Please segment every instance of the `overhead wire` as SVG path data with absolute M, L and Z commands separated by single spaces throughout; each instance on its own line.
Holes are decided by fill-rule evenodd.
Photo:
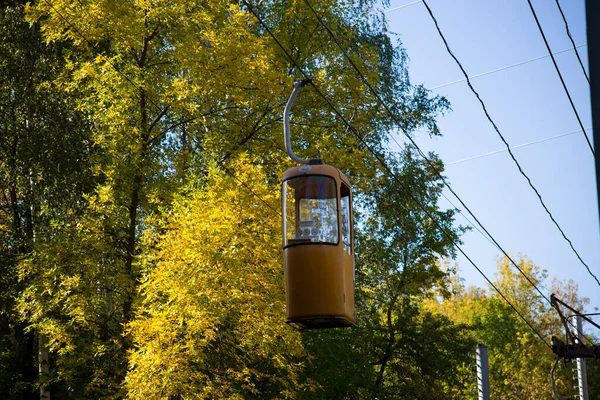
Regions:
M 550 55 L 545 55 L 533 58 L 523 61 L 512 64 L 481 73 L 469 76 L 471 80 L 491 74 L 503 71 L 512 68 L 523 65 L 550 57 Z M 429 88 L 427 90 L 435 90 L 449 86 L 464 82 L 467 80 L 464 78 Z M 554 52 L 553 55 L 556 55 L 564 53 L 575 50 L 577 54 L 577 48 L 585 47 L 588 44 L 582 44 L 571 48 L 569 48 Z
M 379 154 L 365 141 L 364 136 L 361 136 L 356 129 L 331 102 L 323 93 L 291 55 L 276 37 L 268 26 L 249 3 L 247 0 L 241 0 L 248 9 L 256 18 L 266 31 L 273 39 L 281 49 L 288 59 L 305 78 L 311 80 L 312 85 L 317 93 L 329 106 L 332 110 L 346 125 L 349 129 L 369 151 L 375 158 L 383 168 L 386 173 L 395 181 L 416 204 L 431 220 L 453 245 L 470 263 L 484 278 L 488 283 L 526 324 L 540 339 L 547 347 L 552 348 L 547 341 L 537 330 L 507 298 L 464 251 L 436 218 L 434 218 L 424 205 L 415 197 L 405 185 L 385 162 Z
M 557 400 L 569 400 L 568 398 L 564 398 L 559 395 L 556 389 L 555 378 L 555 370 L 557 365 L 560 360 L 559 358 L 556 358 L 551 368 L 551 372 L 550 375 L 552 392 L 554 396 Z
M 564 23 L 567 35 L 572 43 L 573 49 L 577 58 L 583 73 L 585 77 L 588 82 L 588 84 L 590 84 L 590 80 L 585 68 L 578 51 L 573 38 L 570 32 L 569 25 L 561 7 L 560 4 L 559 0 L 555 0 L 558 9 L 560 13 Z
M 405 136 L 409 139 L 412 144 L 445 185 L 461 203 L 469 213 L 477 222 L 485 232 L 485 234 L 461 212 L 461 215 L 473 226 L 478 230 L 480 234 L 499 249 L 521 274 L 546 301 L 551 304 L 549 299 L 538 287 L 532 280 L 500 245 L 455 192 L 445 178 L 424 153 L 408 133 L 401 129 Z M 312 6 L 308 0 L 304 0 L 305 3 L 313 13 L 323 28 L 325 28 L 363 82 L 386 110 L 388 114 L 396 123 L 401 128 L 401 125 L 396 116 L 374 88 L 373 88 L 349 55 L 347 51 L 334 34 L 324 22 L 320 16 Z M 456 210 L 458 208 L 442 193 L 442 195 Z M 550 291 L 540 282 L 537 283 L 547 291 Z M 393 136 L 388 134 L 395 142 L 399 145 Z
M 305 4 L 309 7 L 319 22 L 332 38 L 361 79 L 378 101 L 384 108 L 416 150 L 437 176 L 456 198 L 470 215 L 485 232 L 495 245 L 511 262 L 540 295 L 550 304 L 550 299 L 540 290 L 532 280 L 519 266 L 505 250 L 500 245 L 455 191 L 439 170 L 420 148 L 416 142 L 405 130 L 401 128 L 401 123 L 396 114 L 381 97 L 380 95 L 373 87 L 349 55 L 347 51 L 313 7 L 308 0 L 304 0 Z M 388 135 L 394 140 L 394 136 Z
M 497 247 L 489 236 L 479 228 L 478 224 L 473 223 L 462 211 L 462 210 L 455 205 L 446 195 L 444 192 L 441 192 L 441 195 L 458 213 L 461 216 L 466 220 L 470 227 L 472 227 L 479 232 L 479 234 L 483 237 L 493 246 L 497 248 Z M 390 135 L 395 142 L 397 143 L 395 139 Z M 443 164 L 446 165 L 448 164 Z
M 450 48 L 448 43 L 440 28 L 436 18 L 428 5 L 426 0 L 422 0 L 422 1 L 434 23 L 438 33 L 443 41 L 447 51 L 457 64 L 461 70 L 466 79 L 467 84 L 478 100 L 488 120 L 492 125 L 497 134 L 505 145 L 510 156 L 521 174 L 526 180 L 531 188 L 537 196 L 539 201 L 546 212 L 563 237 L 567 242 L 578 259 L 585 267 L 587 271 L 594 279 L 600 287 L 600 282 L 579 254 L 571 241 L 567 236 L 546 205 L 541 195 L 528 176 L 523 170 L 520 164 L 515 157 L 510 146 L 491 117 L 485 104 L 478 93 L 474 88 L 470 81 L 470 78 L 462 65 Z
M 533 141 L 518 145 L 512 146 L 511 147 L 512 150 L 521 148 L 536 144 L 542 143 L 548 141 L 564 137 L 575 134 L 581 132 L 581 130 L 577 130 L 553 136 Z M 470 157 L 447 163 L 445 163 L 445 166 L 448 166 L 457 164 L 489 156 L 505 152 L 508 151 L 505 149 L 502 149 L 494 151 L 485 153 Z
M 540 295 L 548 304 L 552 304 L 550 300 L 538 287 L 538 285 L 543 287 L 546 291 L 550 292 L 543 283 L 539 282 L 537 286 L 532 280 L 519 266 L 494 238 L 453 189 L 440 172 L 424 153 L 410 135 L 403 129 L 395 114 L 368 81 L 349 55 L 347 51 L 335 35 L 312 6 L 308 0 L 303 0 L 315 16 L 320 24 L 329 34 L 363 82 L 384 108 L 413 146 L 433 170 L 443 183 L 451 192 L 485 232 L 485 234 L 474 224 L 442 193 L 442 195 L 471 225 L 475 227 L 478 232 L 504 254 L 505 256 L 528 282 Z M 400 145 L 392 135 L 387 134 L 399 147 Z M 585 338 L 592 342 L 582 331 L 581 333 Z M 579 331 L 579 329 L 570 322 L 570 325 Z
M 584 136 L 591 151 L 595 159 L 595 154 L 594 149 L 586 132 L 578 112 L 575 106 L 568 89 L 557 64 L 543 30 L 539 21 L 537 15 L 533 6 L 531 0 L 527 0 L 530 9 L 548 52 L 550 55 L 552 62 L 559 77 L 564 90 L 580 127 L 583 132 Z M 428 9 L 430 7 L 426 6 Z
M 384 13 L 387 13 L 402 9 L 411 5 L 417 4 L 418 3 L 422 1 L 423 0 L 417 0 L 409 3 L 404 4 L 396 7 L 385 10 L 384 9 Z

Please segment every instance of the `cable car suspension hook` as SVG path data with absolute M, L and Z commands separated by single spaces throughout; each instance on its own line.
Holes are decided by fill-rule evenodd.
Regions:
M 299 91 L 301 87 L 305 86 L 310 83 L 311 83 L 310 79 L 303 79 L 305 80 L 296 81 L 294 84 L 294 88 L 292 93 L 286 105 L 284 112 L 284 134 L 286 150 L 291 159 L 297 162 L 297 163 L 315 165 L 323 164 L 323 160 L 319 158 L 306 160 L 298 157 L 294 154 L 291 145 L 290 134 L 289 117 L 292 106 Z

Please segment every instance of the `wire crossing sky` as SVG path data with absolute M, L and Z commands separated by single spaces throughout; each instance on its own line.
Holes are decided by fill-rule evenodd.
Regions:
M 471 84 L 469 77 L 467 73 L 458 59 L 451 50 L 430 8 L 425 0 L 422 1 L 435 24 L 437 30 L 444 43 L 447 51 L 458 65 L 463 74 L 470 89 L 476 96 L 487 118 L 502 141 L 504 143 L 511 158 L 514 162 L 522 176 L 525 178 L 531 188 L 537 196 L 541 205 L 563 237 L 568 243 L 572 250 L 576 255 L 580 262 L 584 265 L 588 272 L 594 279 L 600 288 L 600 282 L 594 273 L 590 269 L 588 265 L 581 257 L 575 248 L 572 242 L 566 235 L 552 213 L 548 208 L 539 191 L 533 184 L 530 177 L 524 171 L 521 165 L 517 160 L 514 155 L 509 144 L 501 133 L 497 125 L 492 119 L 485 104 L 478 93 Z M 582 130 L 585 136 L 585 130 L 582 125 Z M 589 145 L 589 140 L 586 134 L 586 138 Z M 532 3 L 528 0 L 530 7 Z M 561 82 L 564 82 L 561 75 Z M 545 44 L 547 42 L 544 37 Z M 569 100 L 572 101 L 569 95 Z M 579 122 L 581 122 L 577 116 Z
M 513 259 L 499 244 L 453 189 L 435 165 L 429 159 L 408 133 L 403 129 L 402 132 L 419 154 L 433 170 L 443 183 L 452 193 L 465 209 L 483 230 L 487 236 L 496 246 L 509 260 L 513 265 L 525 278 L 540 295 L 550 304 L 550 300 L 536 285 L 531 279 L 518 265 Z M 396 112 L 391 110 L 389 105 L 384 102 L 379 94 L 370 84 L 366 78 L 359 69 L 348 54 L 346 49 L 342 46 L 337 38 L 310 4 L 308 0 L 304 0 L 305 4 L 309 7 L 315 16 L 341 50 L 348 61 L 379 102 L 398 126 L 402 125 L 397 116 Z M 395 105 L 390 106 L 395 109 Z M 390 135 L 394 141 L 396 140 Z
M 559 0 L 556 0 L 556 4 L 558 9 L 560 13 L 565 26 L 566 33 L 572 43 L 572 47 L 574 51 L 581 68 L 582 72 L 589 84 L 590 80 L 582 60 L 579 53 L 577 49 L 578 47 L 575 43 L 573 38 L 570 32 L 569 25 L 561 6 Z
M 487 108 L 508 143 L 524 143 L 511 148 L 547 205 L 593 274 L 598 276 L 600 259 L 593 157 L 583 135 L 565 134 L 580 130 L 526 0 L 509 0 L 495 3 L 464 0 L 450 4 L 439 0 L 428 0 L 453 52 L 467 71 L 490 71 L 478 79 L 477 90 L 485 100 Z M 580 286 L 580 294 L 590 298 L 590 310 L 600 305 L 598 285 L 585 268 L 578 268 L 579 260 L 540 206 L 540 201 L 514 166 L 507 149 L 493 157 L 473 157 L 497 151 L 499 138 L 483 114 L 460 69 L 450 57 L 423 3 L 393 0 L 386 13 L 392 38 L 402 43 L 410 59 L 409 70 L 412 83 L 421 84 L 448 98 L 453 111 L 439 120 L 444 137 L 435 141 L 418 134 L 414 137 L 423 149 L 438 153 L 446 162 L 461 159 L 461 163 L 448 163 L 444 172 L 456 190 L 511 254 L 522 253 L 560 280 L 571 279 Z M 569 50 L 553 53 L 584 126 L 591 126 L 589 107 L 589 86 L 579 64 L 559 10 L 554 2 L 533 1 L 534 6 L 550 47 Z M 489 274 L 493 274 L 498 251 L 473 231 L 464 235 L 465 248 Z M 574 43 L 586 43 L 584 1 L 563 2 L 564 14 Z M 468 283 L 480 284 L 477 278 L 462 268 Z M 587 53 L 581 52 L 585 66 Z M 465 263 L 458 257 L 459 266 Z M 522 59 L 536 62 L 523 63 Z M 460 81 L 450 86 L 443 85 Z M 498 67 L 516 65 L 511 68 Z
M 497 247 L 527 281 L 540 295 L 550 306 L 551 304 L 550 299 L 539 288 L 532 280 L 519 266 L 513 259 L 500 245 L 471 211 L 450 185 L 434 164 L 429 159 L 406 131 L 401 129 L 401 131 L 420 155 L 434 171 L 444 184 L 469 213 L 479 226 L 472 224 L 482 235 Z M 316 10 L 312 6 L 308 0 L 303 1 L 310 9 L 320 24 L 326 31 L 340 49 L 348 62 L 356 72 L 360 78 L 398 126 L 401 128 L 402 124 L 397 117 L 394 103 L 390 106 L 383 101 L 380 95 L 372 86 L 348 53 L 347 49 L 342 45 L 336 36 L 323 20 Z M 491 285 L 504 299 L 508 301 L 495 285 Z M 489 280 L 473 262 L 473 265 L 484 277 L 489 283 Z M 543 341 L 543 339 L 535 329 L 533 330 Z M 389 136 L 399 145 L 393 136 Z M 543 288 L 550 293 L 541 283 Z M 466 81 L 470 80 L 467 76 Z M 482 232 L 479 227 L 485 231 Z M 522 318 L 521 314 L 516 312 Z M 534 327 L 528 324 L 532 329 Z M 394 111 L 389 108 L 394 108 Z M 571 324 L 576 329 L 578 328 Z
M 592 153 L 595 157 L 594 149 L 586 132 L 572 99 L 553 54 L 549 45 L 534 8 L 530 0 L 528 0 L 529 7 L 534 18 L 537 26 L 543 39 L 549 54 L 562 85 L 575 115 L 582 131 L 585 137 L 589 147 Z M 573 43 L 572 39 L 567 28 L 567 33 L 569 37 Z M 575 53 L 579 59 L 579 57 L 576 48 Z M 562 15 L 562 10 L 559 6 L 559 9 Z M 584 74 L 586 78 L 587 80 L 587 74 Z
M 495 73 L 526 64 L 532 62 L 544 59 L 550 57 L 550 54 L 548 54 L 523 61 L 506 66 L 493 69 L 493 70 L 469 76 L 470 81 L 471 80 L 484 76 Z M 458 80 L 429 88 L 429 90 L 435 90 L 459 83 L 466 82 L 467 78 L 463 78 Z M 578 48 L 584 47 L 588 44 L 583 44 L 573 48 L 569 48 L 558 51 L 551 53 L 553 55 L 557 55 L 562 53 L 569 52 L 575 50 L 578 57 L 577 47 Z M 423 0 L 419 0 L 420 3 Z M 587 79 L 587 73 L 586 76 Z

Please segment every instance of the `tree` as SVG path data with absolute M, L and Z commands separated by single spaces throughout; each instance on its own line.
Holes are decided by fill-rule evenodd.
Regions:
M 56 393 L 72 397 L 122 396 L 121 385 L 126 374 L 126 354 L 132 345 L 123 329 L 133 318 L 135 301 L 142 272 L 140 264 L 144 250 L 139 240 L 144 229 L 153 229 L 151 220 L 161 207 L 169 206 L 173 191 L 181 184 L 181 175 L 172 177 L 173 166 L 183 167 L 185 156 L 179 145 L 201 130 L 206 119 L 228 108 L 240 107 L 242 103 L 251 104 L 244 95 L 251 77 L 240 73 L 245 70 L 267 77 L 262 41 L 245 41 L 246 15 L 231 11 L 227 3 L 194 4 L 189 2 L 146 4 L 124 2 L 94 3 L 56 1 L 39 3 L 29 9 L 29 21 L 41 21 L 47 41 L 72 43 L 80 52 L 67 54 L 66 65 L 56 82 L 89 117 L 94 127 L 92 140 L 99 150 L 92 169 L 98 182 L 92 193 L 86 196 L 87 207 L 84 214 L 64 233 L 40 248 L 20 264 L 20 275 L 29 284 L 20 296 L 19 311 L 30 327 L 45 332 L 55 362 L 52 374 Z M 261 89 L 257 102 L 271 94 Z M 209 137 L 204 142 L 204 148 L 211 146 Z
M 383 175 L 361 199 L 365 205 L 357 233 L 357 313 L 358 327 L 350 332 L 332 333 L 307 333 L 304 337 L 305 346 L 316 355 L 308 364 L 308 377 L 320 384 L 323 398 L 452 398 L 450 390 L 456 383 L 460 375 L 455 371 L 475 344 L 466 326 L 454 323 L 444 316 L 430 313 L 422 307 L 422 302 L 437 288 L 445 289 L 446 273 L 439 266 L 439 257 L 451 256 L 454 251 L 452 241 L 456 241 L 463 228 L 452 227 L 454 210 L 441 211 L 436 204 L 442 188 L 439 179 L 428 164 L 413 159 L 408 148 L 402 153 L 404 158 L 393 165 L 398 181 Z M 441 161 L 433 159 L 436 167 L 442 169 Z
M 279 244 L 278 216 L 263 217 L 264 244 L 246 231 L 247 223 L 233 224 L 234 203 L 223 203 L 219 209 L 217 194 L 225 194 L 217 185 L 229 185 L 214 169 L 225 167 L 248 179 L 254 171 L 266 197 L 278 191 L 278 175 L 291 164 L 279 147 L 281 110 L 299 73 L 253 16 L 237 4 L 224 1 L 115 2 L 51 0 L 29 5 L 26 19 L 42 28 L 44 42 L 68 48 L 55 76 L 47 78 L 85 118 L 90 129 L 88 148 L 90 164 L 80 168 L 86 175 L 69 175 L 76 183 L 91 182 L 91 188 L 69 191 L 83 208 L 76 213 L 66 212 L 67 222 L 51 227 L 48 240 L 36 243 L 16 267 L 23 287 L 18 294 L 17 310 L 24 325 L 45 335 L 50 355 L 50 383 L 54 395 L 63 398 L 114 398 L 143 396 L 142 387 L 161 387 L 165 396 L 180 396 L 203 389 L 207 396 L 238 396 L 277 397 L 279 391 L 292 395 L 293 382 L 303 382 L 299 387 L 314 388 L 312 381 L 298 378 L 306 359 L 293 334 L 270 326 L 242 319 L 258 312 L 276 321 L 279 296 L 274 287 L 277 279 L 253 282 L 267 286 L 276 298 L 272 304 L 246 292 L 231 296 L 238 283 L 221 274 L 225 286 L 207 280 L 205 289 L 216 301 L 191 296 L 189 281 L 176 280 L 168 266 L 175 265 L 200 277 L 213 265 L 229 265 L 245 277 L 245 270 L 273 274 L 274 255 L 259 254 L 257 267 L 253 256 L 233 250 L 224 259 L 217 244 L 233 242 L 240 248 L 245 240 L 273 253 Z M 256 8 L 285 47 L 364 137 L 371 148 L 379 152 L 385 148 L 387 131 L 395 125 L 348 66 L 340 50 L 326 37 L 317 34 L 320 24 L 300 0 L 283 3 L 261 2 Z M 313 4 L 353 52 L 358 50 L 371 82 L 389 100 L 398 104 L 402 126 L 410 132 L 421 126 L 438 135 L 434 117 L 448 106 L 444 98 L 431 97 L 422 87 L 412 87 L 407 77 L 405 52 L 393 48 L 385 32 L 385 23 L 372 13 L 373 1 L 355 3 L 318 1 Z M 295 147 L 301 156 L 316 153 L 352 176 L 357 194 L 367 194 L 376 186 L 377 197 L 368 208 L 373 212 L 384 212 L 390 199 L 406 206 L 408 198 L 396 195 L 367 149 L 359 146 L 360 140 L 341 123 L 315 91 L 306 89 L 294 110 Z M 411 204 L 411 216 L 402 221 L 411 233 L 402 244 L 411 259 L 404 259 L 405 276 L 414 275 L 418 281 L 408 293 L 417 297 L 445 275 L 435 267 L 436 253 L 448 255 L 448 240 Z M 385 157 L 420 194 L 439 195 L 430 171 L 407 157 L 395 160 L 393 155 Z M 384 219 L 365 216 L 366 226 L 373 226 L 365 236 L 365 260 L 374 260 L 390 245 L 383 236 L 399 229 L 378 226 Z M 369 317 L 380 319 L 401 289 L 399 271 L 384 270 L 399 260 L 386 261 L 377 280 L 389 275 L 393 290 L 379 296 Z M 215 214 L 214 239 L 200 219 L 190 217 L 195 205 L 205 207 Z M 201 246 L 188 236 L 197 233 L 208 239 L 200 248 L 176 247 L 173 230 L 184 234 L 189 246 Z M 229 196 L 250 208 L 247 224 L 261 222 L 255 204 L 239 193 Z M 453 212 L 440 212 L 434 200 L 427 200 L 429 209 L 450 229 Z M 166 283 L 177 282 L 187 296 L 172 298 Z M 437 326 L 438 317 L 426 317 L 423 327 Z M 418 314 L 410 298 L 405 312 L 412 317 Z M 175 364 L 182 372 L 166 379 L 166 372 Z M 381 391 L 385 376 L 369 391 Z M 156 336 L 163 322 L 169 334 Z M 394 370 L 388 361 L 376 371 Z M 364 291 L 381 289 L 379 281 Z M 217 224 L 225 220 L 234 226 L 225 228 Z M 220 381 L 213 388 L 208 383 L 211 377 Z M 378 323 L 376 328 L 382 335 L 385 323 Z M 274 334 L 266 340 L 258 331 Z M 374 348 L 379 358 L 382 348 L 378 343 Z M 213 369 L 226 372 L 211 376 Z
M 587 359 L 586 363 L 588 382 L 588 391 L 589 399 L 596 400 L 600 399 L 600 379 L 597 378 L 600 377 L 600 362 L 596 359 Z
M 453 286 L 454 296 L 439 302 L 430 302 L 429 306 L 435 311 L 448 316 L 455 321 L 472 325 L 477 342 L 485 344 L 488 348 L 491 396 L 500 399 L 536 399 L 552 397 L 549 370 L 554 360 L 554 355 L 551 350 L 538 336 L 492 288 L 485 290 L 474 288 L 465 289 L 460 282 L 455 281 Z M 549 344 L 552 335 L 560 337 L 564 335 L 563 328 L 557 313 L 532 286 L 523 275 L 514 268 L 507 258 L 501 258 L 498 263 L 498 274 L 494 284 Z M 588 300 L 577 297 L 577 286 L 571 282 L 563 283 L 554 281 L 552 290 L 557 296 L 575 307 L 582 309 Z M 546 272 L 529 260 L 522 257 L 517 258 L 519 267 L 536 286 L 542 288 L 547 276 Z M 563 395 L 569 395 L 573 390 L 572 378 L 567 371 L 559 370 L 556 375 L 558 391 Z M 476 398 L 474 391 L 469 389 L 469 378 L 465 375 L 464 397 L 469 398 Z M 474 370 L 466 370 L 464 374 L 475 374 Z
M 292 397 L 301 386 L 298 378 L 301 362 L 306 357 L 297 334 L 284 324 L 285 298 L 280 255 L 280 226 L 273 214 L 279 199 L 269 186 L 263 171 L 250 165 L 250 158 L 242 158 L 232 166 L 236 171 L 234 178 L 215 165 L 211 166 L 207 180 L 201 183 L 207 189 L 179 197 L 150 262 L 156 263 L 142 286 L 144 300 L 137 319 L 130 326 L 136 349 L 130 356 L 131 369 L 127 379 L 128 397 L 137 398 L 275 398 Z M 250 189 L 239 189 L 239 181 L 244 182 Z
M 0 65 L 3 75 L 0 85 L 0 322 L 0 398 L 31 398 L 35 396 L 37 370 L 38 334 L 19 319 L 14 309 L 15 299 L 29 282 L 19 281 L 17 266 L 19 261 L 29 256 L 36 246 L 50 241 L 83 207 L 82 196 L 93 184 L 89 170 L 89 157 L 91 149 L 88 132 L 89 126 L 80 112 L 76 111 L 63 92 L 51 83 L 64 64 L 62 56 L 67 49 L 61 44 L 45 45 L 42 41 L 39 25 L 24 22 L 24 2 L 14 1 L 0 6 Z

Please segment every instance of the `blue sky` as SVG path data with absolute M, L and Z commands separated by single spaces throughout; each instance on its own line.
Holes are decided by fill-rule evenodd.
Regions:
M 590 298 L 590 311 L 600 306 L 600 288 L 575 256 L 544 210 L 506 151 L 462 162 L 455 162 L 505 148 L 466 83 L 462 82 L 433 90 L 438 94 L 447 96 L 453 110 L 438 120 L 444 137 L 431 140 L 422 132 L 416 134 L 417 143 L 424 150 L 437 152 L 447 164 L 446 175 L 454 189 L 505 250 L 512 254 L 523 253 L 554 277 L 563 280 L 572 279 L 579 287 L 580 295 Z M 582 133 L 579 132 L 512 150 L 515 156 L 542 196 L 548 207 L 592 272 L 600 278 L 600 232 L 593 156 Z M 526 0 L 427 0 L 452 50 L 470 76 L 508 66 L 548 54 Z M 501 132 L 512 147 L 579 130 L 579 126 L 550 58 L 542 59 L 477 78 L 472 81 Z M 461 79 L 463 75 L 446 50 L 424 5 L 413 0 L 391 0 L 386 14 L 391 32 L 396 34 L 410 57 L 409 68 L 412 83 L 431 88 Z M 584 127 L 591 128 L 589 86 L 572 50 L 555 55 Z M 572 48 L 555 1 L 537 0 L 532 2 L 553 52 Z M 474 229 L 465 235 L 463 249 L 490 278 L 494 276 L 500 252 Z M 586 45 L 584 0 L 560 0 L 576 45 Z M 466 283 L 485 287 L 485 281 L 463 256 L 456 259 Z M 587 69 L 587 46 L 578 49 Z M 457 223 L 468 224 L 462 216 L 457 216 Z M 458 206 L 457 201 L 446 191 L 448 198 Z M 442 198 L 442 206 L 451 206 Z M 588 136 L 593 139 L 589 128 Z

